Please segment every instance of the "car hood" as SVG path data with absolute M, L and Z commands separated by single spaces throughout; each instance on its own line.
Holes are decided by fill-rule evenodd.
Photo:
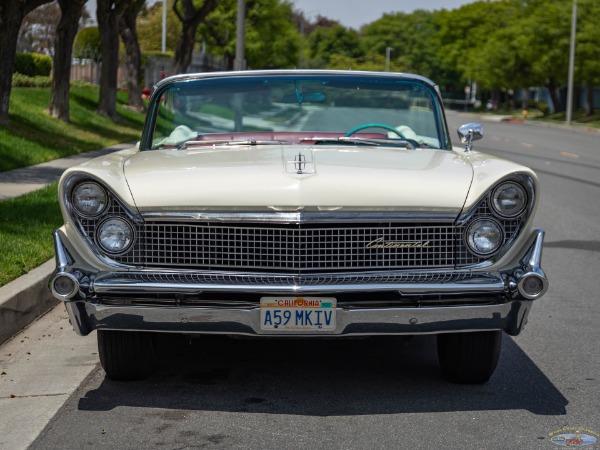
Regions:
M 259 145 L 255 146 L 209 147 L 185 150 L 159 150 L 139 152 L 128 157 L 123 167 L 130 190 L 136 205 L 140 211 L 220 211 L 231 210 L 257 211 L 342 210 L 403 211 L 461 212 L 473 178 L 473 168 L 466 158 L 452 151 L 423 149 L 413 150 L 370 147 L 304 146 Z

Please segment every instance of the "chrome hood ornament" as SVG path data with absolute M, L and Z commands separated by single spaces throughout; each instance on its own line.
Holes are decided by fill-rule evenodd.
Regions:
M 310 175 L 315 174 L 315 163 L 312 151 L 300 150 L 295 151 L 293 154 L 288 149 L 284 151 L 285 170 L 287 174 L 300 175 Z

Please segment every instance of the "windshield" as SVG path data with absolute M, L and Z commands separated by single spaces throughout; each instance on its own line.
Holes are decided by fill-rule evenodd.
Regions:
M 441 108 L 436 94 L 431 86 L 419 80 L 363 74 L 359 75 L 321 74 L 281 74 L 183 79 L 166 84 L 157 95 L 151 108 L 152 132 L 145 140 L 145 149 L 177 148 L 206 145 L 251 145 L 272 143 L 400 146 L 407 148 L 448 148 L 448 141 Z

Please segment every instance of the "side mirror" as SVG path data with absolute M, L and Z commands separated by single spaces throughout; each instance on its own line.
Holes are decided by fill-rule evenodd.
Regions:
M 482 124 L 478 123 L 470 123 L 462 125 L 458 129 L 458 134 L 461 142 L 466 144 L 465 152 L 470 152 L 472 149 L 472 142 L 481 139 L 483 136 L 483 128 Z

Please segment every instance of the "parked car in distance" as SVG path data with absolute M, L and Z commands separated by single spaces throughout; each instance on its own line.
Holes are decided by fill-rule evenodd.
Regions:
M 150 373 L 156 361 L 155 340 L 158 333 L 179 333 L 197 337 L 208 334 L 278 338 L 316 338 L 436 334 L 440 366 L 448 380 L 461 383 L 485 383 L 494 372 L 500 353 L 502 332 L 515 336 L 524 328 L 532 303 L 546 292 L 549 283 L 540 265 L 544 232 L 533 225 L 539 194 L 538 180 L 530 168 L 472 150 L 473 142 L 483 136 L 481 124 L 467 124 L 458 130 L 466 148 L 453 147 L 437 85 L 421 76 L 392 73 L 290 70 L 286 71 L 250 71 L 176 76 L 161 81 L 153 91 L 139 145 L 66 170 L 58 187 L 64 225 L 54 233 L 57 267 L 49 283 L 53 294 L 64 302 L 75 331 L 84 336 L 97 329 L 100 362 L 111 379 L 140 379 Z

